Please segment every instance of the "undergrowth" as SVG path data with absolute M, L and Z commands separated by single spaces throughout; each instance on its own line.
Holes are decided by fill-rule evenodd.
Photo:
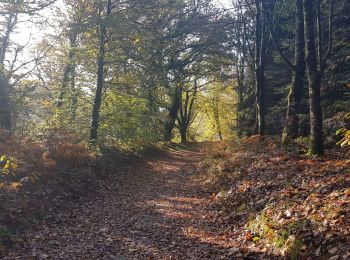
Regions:
M 8 134 L 4 131 L 1 131 L 0 154 L 1 159 L 0 198 L 1 202 L 0 209 L 0 256 L 4 253 L 5 247 L 2 246 L 11 242 L 9 238 L 11 233 L 15 232 L 23 226 L 29 224 L 44 215 L 49 211 L 57 209 L 66 202 L 66 200 L 77 196 L 88 189 L 90 182 L 95 176 L 95 170 L 98 160 L 94 152 L 90 151 L 86 143 L 78 141 L 74 136 L 62 133 L 57 133 L 40 142 L 28 139 L 17 138 Z

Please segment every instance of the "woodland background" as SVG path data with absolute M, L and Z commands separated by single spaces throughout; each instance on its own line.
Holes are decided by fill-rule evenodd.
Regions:
M 325 153 L 327 162 L 338 162 L 339 178 L 343 178 L 339 190 L 348 195 L 347 181 L 343 175 L 348 166 L 350 94 L 350 1 L 286 0 L 234 0 L 226 7 L 222 7 L 209 0 L 101 0 L 97 1 L 75 0 L 54 1 L 0 0 L 0 116 L 1 192 L 0 233 L 5 239 L 21 225 L 31 221 L 25 219 L 29 214 L 44 215 L 53 204 L 58 207 L 66 197 L 73 197 L 90 187 L 96 178 L 115 172 L 115 168 L 158 146 L 168 147 L 169 143 L 220 142 L 207 152 L 209 163 L 204 170 L 219 169 L 220 174 L 228 170 L 220 164 L 227 160 L 234 164 L 236 154 L 245 149 L 257 163 L 269 161 L 261 152 L 291 156 L 290 170 L 300 155 L 310 159 L 316 168 L 323 164 L 317 159 Z M 36 35 L 29 35 L 27 43 L 20 42 L 18 33 L 25 35 L 26 28 L 34 27 Z M 220 190 L 215 186 L 210 192 L 218 193 L 226 187 L 221 183 Z M 263 238 L 254 233 L 247 240 Z M 260 177 L 248 176 L 258 182 Z M 44 201 L 40 207 L 36 206 L 38 201 Z M 230 185 L 235 185 L 230 174 Z
M 303 55 L 295 56 L 298 51 L 308 54 L 303 43 L 307 30 L 296 25 L 298 18 L 303 26 L 302 1 L 283 1 L 233 2 L 231 8 L 224 9 L 214 5 L 209 1 L 102 1 L 28 2 L 20 1 L 2 1 L 1 88 L 1 126 L 16 135 L 42 140 L 59 133 L 75 135 L 79 140 L 98 140 L 101 145 L 135 148 L 165 140 L 197 141 L 239 137 L 255 134 L 281 134 L 284 127 L 287 137 L 308 136 L 310 131 L 308 88 Z M 331 1 L 323 3 L 313 3 L 313 20 L 314 54 L 320 64 L 315 69 L 321 73 L 322 91 L 316 98 L 323 116 L 326 138 L 333 136 L 335 131 L 342 127 L 341 122 L 333 123 L 334 118 L 343 118 L 348 108 L 349 86 L 348 1 Z M 16 43 L 12 37 L 23 23 L 34 24 L 44 35 L 40 42 L 27 46 Z M 301 16 L 295 14 L 299 4 Z M 302 82 L 295 82 L 295 73 Z M 44 12 L 52 14 L 48 17 L 43 16 Z M 311 126 L 318 124 L 311 120 Z

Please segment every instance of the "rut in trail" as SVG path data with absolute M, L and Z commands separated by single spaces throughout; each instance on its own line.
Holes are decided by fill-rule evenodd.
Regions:
M 225 233 L 225 228 L 217 221 L 217 210 L 213 207 L 210 195 L 203 192 L 198 184 L 193 178 L 196 173 L 196 167 L 202 156 L 198 146 L 194 146 L 190 149 L 177 151 L 167 151 L 141 163 L 130 165 L 127 170 L 100 182 L 97 186 L 98 190 L 92 194 L 86 194 L 80 199 L 70 203 L 65 210 L 54 214 L 50 214 L 34 226 L 25 230 L 16 237 L 13 245 L 5 259 L 139 259 L 235 259 L 239 251 L 236 244 Z

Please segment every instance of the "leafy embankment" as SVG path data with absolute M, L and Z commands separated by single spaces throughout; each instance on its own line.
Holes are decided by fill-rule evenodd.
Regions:
M 108 156 L 96 156 L 96 153 L 90 151 L 85 143 L 80 143 L 74 136 L 56 134 L 45 141 L 41 142 L 36 142 L 29 140 L 20 140 L 10 136 L 4 132 L 0 132 L 1 167 L 0 178 L 0 258 L 4 253 L 5 249 L 11 241 L 8 236 L 19 230 L 24 226 L 32 223 L 49 212 L 55 212 L 65 206 L 67 199 L 72 199 L 79 198 L 82 193 L 93 191 L 96 184 L 96 178 L 99 177 L 95 174 L 98 170 L 100 176 L 113 171 L 113 167 L 116 163 L 113 158 L 124 158 L 125 156 L 121 154 L 110 156 L 111 151 L 104 151 Z
M 340 151 L 327 151 L 326 156 L 312 158 L 280 149 L 278 140 L 254 136 L 243 140 L 239 143 L 216 143 L 207 148 L 207 157 L 202 166 L 206 170 L 202 180 L 205 187 L 211 193 L 213 198 L 218 204 L 223 215 L 226 215 L 226 224 L 228 228 L 232 227 L 241 229 L 241 235 L 240 239 L 244 245 L 255 250 L 293 258 L 303 257 L 315 259 L 348 259 L 350 255 L 350 162 L 345 154 Z

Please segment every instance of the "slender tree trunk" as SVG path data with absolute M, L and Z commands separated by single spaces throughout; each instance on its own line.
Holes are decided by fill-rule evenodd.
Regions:
M 221 126 L 221 123 L 219 109 L 219 98 L 215 98 L 214 103 L 213 111 L 214 117 L 217 133 L 219 137 L 219 138 L 222 142 L 223 138 Z
M 93 105 L 92 118 L 90 134 L 90 140 L 97 140 L 98 135 L 99 121 L 99 113 L 101 105 L 102 99 L 102 95 L 104 79 L 104 69 L 105 47 L 105 43 L 104 45 L 105 38 L 101 36 L 100 43 L 101 44 L 99 49 L 98 62 L 97 81 L 97 85 L 94 102 Z
M 90 141 L 96 141 L 98 137 L 99 119 L 100 110 L 102 99 L 102 93 L 104 85 L 104 70 L 105 56 L 105 52 L 107 33 L 107 29 L 106 24 L 102 20 L 100 27 L 99 51 L 98 56 L 98 61 L 97 80 L 97 84 L 95 96 L 92 113 L 92 119 L 90 133 Z M 106 17 L 110 16 L 111 10 L 111 0 L 108 0 L 107 5 Z
M 302 99 L 302 95 L 304 83 L 305 67 L 305 50 L 304 30 L 303 9 L 303 0 L 296 0 L 295 29 L 295 48 L 294 59 L 293 74 L 292 83 L 288 97 L 288 103 L 287 108 L 286 121 L 282 139 L 282 144 L 288 143 L 288 140 L 296 138 L 298 134 L 299 122 L 298 113 L 300 105 Z
M 237 75 L 236 80 L 237 78 L 237 89 L 236 91 L 238 96 L 237 109 L 237 113 L 236 111 L 237 117 L 236 121 L 238 125 L 242 122 L 244 121 L 242 120 L 244 115 L 241 110 L 242 110 L 243 103 L 244 99 L 243 97 L 244 85 L 244 73 L 245 73 L 243 65 L 244 65 L 244 60 L 242 63 L 243 58 L 242 57 L 239 66 L 243 66 L 240 68 L 241 67 L 237 67 L 236 71 Z M 237 130 L 239 136 L 243 135 L 242 134 L 242 130 L 243 129 L 239 128 Z
M 256 108 L 257 130 L 257 134 L 264 135 L 265 133 L 265 116 L 266 112 L 265 101 L 265 70 L 266 48 L 265 25 L 265 18 L 262 12 L 263 8 L 262 7 L 262 3 L 260 0 L 256 0 L 255 3 L 256 3 L 255 40 L 255 82 L 256 90 L 255 88 L 256 102 Z
M 240 62 L 236 70 L 237 75 L 236 80 L 237 78 L 237 89 L 238 99 L 238 103 L 241 104 L 243 103 L 243 99 L 244 83 L 245 72 L 244 67 L 244 62 L 242 57 L 240 60 Z
M 256 93 L 257 117 L 257 134 L 262 135 L 266 134 L 265 133 L 265 116 L 266 112 L 265 103 L 265 83 L 264 68 L 261 67 L 256 69 L 256 83 L 255 81 L 256 87 Z
M 223 139 L 222 131 L 221 128 L 221 124 L 219 116 L 216 120 L 217 128 L 217 133 L 219 136 L 219 140 L 222 141 Z
M 317 59 L 315 43 L 314 21 L 313 12 L 313 1 L 307 0 L 303 0 L 304 12 L 305 36 L 305 46 L 306 50 L 305 61 L 306 65 L 309 84 L 309 99 L 310 121 L 310 135 L 309 154 L 312 155 L 323 154 L 323 144 L 322 121 L 322 113 L 320 99 L 321 81 L 322 75 L 317 69 Z
M 72 66 L 72 70 L 71 75 L 70 85 L 72 93 L 71 102 L 72 111 L 71 116 L 71 121 L 73 121 L 75 119 L 78 106 L 78 90 L 76 84 L 76 62 L 75 58 L 74 58 Z

